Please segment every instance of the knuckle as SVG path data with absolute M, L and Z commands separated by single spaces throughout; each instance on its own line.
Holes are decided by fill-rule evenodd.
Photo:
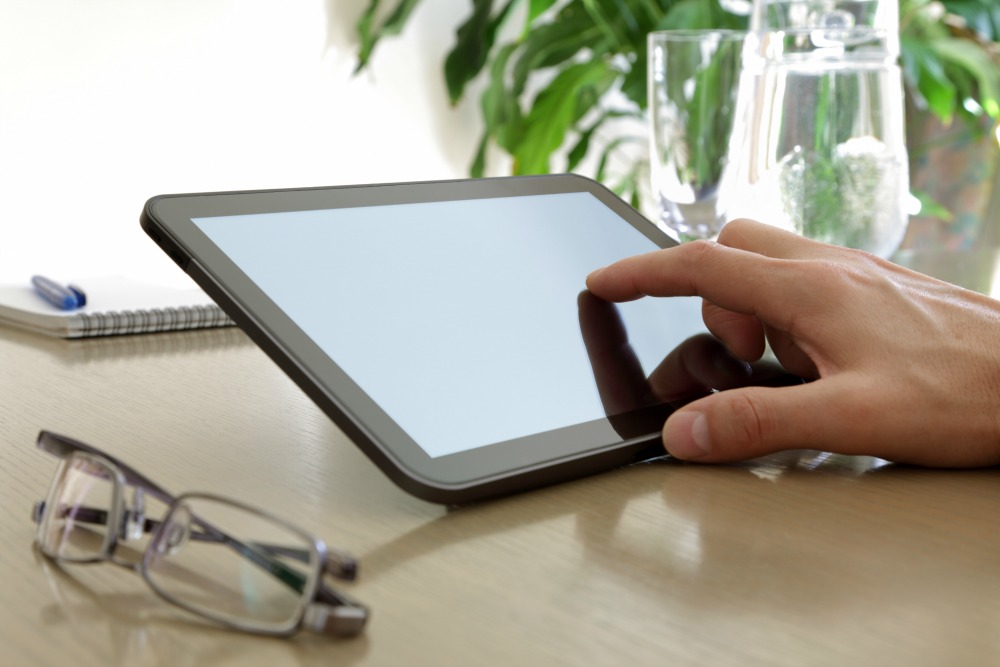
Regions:
M 698 240 L 682 244 L 678 250 L 683 253 L 683 260 L 686 265 L 685 274 L 689 283 L 685 286 L 685 292 L 692 295 L 700 293 L 695 279 L 697 275 L 713 271 L 718 259 L 718 244 L 712 241 Z
M 756 225 L 761 224 L 746 218 L 738 218 L 728 222 L 723 226 L 718 238 L 719 243 L 725 245 L 738 246 L 747 233 Z
M 685 244 L 681 246 L 691 261 L 699 261 L 715 253 L 718 243 L 706 240 L 697 240 Z
M 764 443 L 769 432 L 767 412 L 763 405 L 751 395 L 741 392 L 732 396 L 730 407 L 732 411 L 733 418 L 731 422 L 734 427 L 731 437 L 732 445 L 741 449 L 755 450 L 760 448 Z
M 870 281 L 864 268 L 840 261 L 825 259 L 810 261 L 801 268 L 806 272 L 802 284 L 810 288 L 821 287 L 825 293 L 838 301 L 842 298 L 846 298 L 850 293 Z
M 841 262 L 827 259 L 810 261 L 804 266 L 814 281 L 821 282 L 828 284 L 837 284 L 849 281 L 850 276 L 856 271 L 851 267 Z

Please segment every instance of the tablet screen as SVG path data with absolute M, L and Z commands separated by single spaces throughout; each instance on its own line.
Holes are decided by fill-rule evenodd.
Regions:
M 195 225 L 365 392 L 429 457 L 436 458 L 609 417 L 582 334 L 579 298 L 588 272 L 624 257 L 655 250 L 658 246 L 589 192 L 559 193 L 191 218 Z M 652 372 L 670 350 L 702 330 L 699 299 L 644 299 L 617 306 L 633 350 L 646 375 Z

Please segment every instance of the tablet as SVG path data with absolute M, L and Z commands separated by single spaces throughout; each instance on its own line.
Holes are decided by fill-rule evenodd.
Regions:
M 665 454 L 659 436 L 665 417 L 681 403 L 717 390 L 758 381 L 761 374 L 734 360 L 704 331 L 698 298 L 644 299 L 614 306 L 585 292 L 585 277 L 592 270 L 625 257 L 673 245 L 673 241 L 604 186 L 578 175 L 558 175 L 284 190 L 163 195 L 147 201 L 140 220 L 145 230 L 384 472 L 402 488 L 427 501 L 459 504 L 574 478 Z

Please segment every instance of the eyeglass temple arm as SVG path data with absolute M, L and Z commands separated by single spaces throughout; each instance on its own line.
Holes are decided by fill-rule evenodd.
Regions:
M 39 434 L 36 444 L 37 448 L 47 452 L 61 459 L 66 458 L 75 451 L 80 451 L 101 457 L 112 463 L 121 470 L 128 485 L 141 488 L 154 497 L 167 504 L 173 503 L 174 497 L 170 493 L 140 473 L 111 455 L 95 447 L 69 437 L 43 430 Z
M 192 540 L 215 542 L 228 546 L 248 560 L 260 566 L 298 592 L 302 592 L 305 586 L 306 578 L 297 571 L 289 568 L 279 561 L 273 559 L 277 556 L 284 556 L 304 563 L 310 560 L 310 552 L 300 549 L 255 542 L 245 543 L 199 520 L 199 524 L 205 532 L 191 532 L 190 536 Z M 329 550 L 326 567 L 323 573 L 345 580 L 354 580 L 357 574 L 357 561 L 345 553 L 335 550 Z
M 204 532 L 191 532 L 190 538 L 196 541 L 224 544 L 233 547 L 237 552 L 251 560 L 257 561 L 260 556 L 254 552 L 259 551 L 266 557 L 283 556 L 307 563 L 311 555 L 308 551 L 290 547 L 257 542 L 244 544 L 213 527 L 203 525 Z M 352 557 L 337 551 L 331 551 L 332 559 L 327 569 L 328 574 L 347 580 L 354 580 L 357 571 L 356 562 Z M 73 521 L 97 525 L 107 525 L 109 514 L 106 510 L 83 506 L 72 506 Z M 34 523 L 39 523 L 44 512 L 46 502 L 40 501 L 35 503 L 32 509 L 32 519 Z M 149 533 L 155 531 L 163 522 L 156 519 L 147 518 L 143 520 L 142 532 Z M 301 589 L 305 581 L 293 577 L 288 583 Z M 269 560 L 262 566 L 270 570 L 269 564 L 273 562 Z M 70 508 L 65 513 L 69 514 Z
M 74 522 L 86 524 L 108 526 L 109 511 L 103 509 L 78 505 L 62 507 L 62 512 L 56 516 L 61 519 L 71 515 Z M 32 519 L 35 524 L 40 523 L 46 507 L 46 501 L 39 501 L 33 504 L 32 513 Z M 143 533 L 152 533 L 161 525 L 162 521 L 144 517 L 141 529 Z M 204 534 L 193 534 L 193 539 L 207 539 L 211 541 L 218 541 Z M 127 514 L 121 518 L 124 525 L 129 519 Z M 119 530 L 124 531 L 123 525 Z M 260 546 L 267 548 L 265 544 Z M 283 547 L 275 547 L 276 550 Z
M 190 539 L 201 542 L 211 542 L 228 546 L 244 557 L 269 571 L 287 584 L 300 592 L 304 589 L 305 578 L 272 559 L 279 556 L 290 558 L 302 562 L 308 562 L 310 558 L 310 551 L 279 545 L 256 542 L 246 544 L 211 526 L 202 522 L 203 532 L 190 532 Z M 329 554 L 333 558 L 327 563 L 326 573 L 344 580 L 352 580 L 356 577 L 357 569 L 356 561 L 348 555 L 332 549 Z M 97 525 L 107 525 L 109 514 L 106 510 L 83 506 L 74 506 L 65 510 L 65 514 L 58 518 L 63 518 L 71 513 L 75 522 Z M 32 509 L 32 519 L 34 523 L 40 523 L 46 504 L 44 500 L 35 503 Z M 159 520 L 146 518 L 143 523 L 142 529 L 145 534 L 155 531 L 163 522 Z
M 311 555 L 308 551 L 285 546 L 256 542 L 246 544 L 201 521 L 202 532 L 192 531 L 189 539 L 204 542 L 212 542 L 229 546 L 246 558 L 267 570 L 293 588 L 300 592 L 304 589 L 305 578 L 272 558 L 278 556 L 283 556 L 307 563 Z M 326 573 L 344 580 L 353 580 L 357 573 L 357 565 L 355 560 L 347 554 L 334 550 L 330 550 Z M 66 509 L 66 515 L 72 512 L 74 521 L 96 525 L 107 525 L 109 514 L 106 510 L 83 506 L 74 506 Z M 32 519 L 34 523 L 40 523 L 46 504 L 43 500 L 35 503 L 32 509 Z M 151 533 L 161 525 L 163 521 L 147 518 L 143 520 L 142 532 Z

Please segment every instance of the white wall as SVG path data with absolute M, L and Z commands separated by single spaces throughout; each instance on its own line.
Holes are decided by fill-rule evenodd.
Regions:
M 469 0 L 424 0 L 403 36 L 381 43 L 371 70 L 352 78 L 356 46 L 353 27 L 365 0 L 0 0 L 0 283 L 24 282 L 35 272 L 67 280 L 96 275 L 122 274 L 162 283 L 187 284 L 187 280 L 141 231 L 137 220 L 145 199 L 161 193 L 307 186 L 463 177 L 481 131 L 475 98 L 450 109 L 439 70 L 453 39 L 454 27 L 468 11 Z

